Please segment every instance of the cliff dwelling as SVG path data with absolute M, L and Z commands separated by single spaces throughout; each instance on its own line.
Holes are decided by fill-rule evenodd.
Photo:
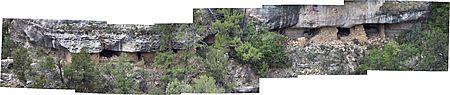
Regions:
M 411 23 L 395 23 L 391 24 L 362 24 L 353 26 L 349 28 L 343 27 L 331 27 L 309 28 L 286 28 L 282 34 L 288 36 L 289 40 L 291 40 L 292 41 L 288 44 L 295 44 L 298 46 L 304 46 L 309 43 L 312 44 L 320 44 L 334 42 L 338 40 L 344 42 L 354 42 L 359 44 L 362 43 L 366 43 L 370 39 L 374 39 L 378 38 L 385 39 L 385 37 L 389 37 L 390 38 L 394 37 L 400 33 L 403 32 L 408 31 L 409 28 L 410 30 Z

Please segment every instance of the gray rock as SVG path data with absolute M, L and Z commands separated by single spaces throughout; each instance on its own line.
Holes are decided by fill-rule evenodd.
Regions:
M 414 2 L 386 2 L 383 0 L 369 0 L 367 1 L 363 1 L 345 2 L 345 5 L 341 6 L 306 6 L 300 9 L 300 15 L 299 22 L 293 27 L 298 28 L 314 28 L 326 26 L 346 27 L 347 28 L 351 27 L 355 25 L 367 23 L 396 23 L 408 21 L 415 20 L 422 18 L 427 17 L 427 13 L 431 11 L 428 7 L 431 5 L 427 2 L 422 2 L 418 3 Z M 414 6 L 414 8 L 409 8 L 410 6 Z
M 299 11 L 301 7 L 302 6 L 283 6 L 277 5 L 279 6 L 272 5 L 268 5 L 270 6 L 263 6 L 263 8 L 259 9 L 248 9 L 247 11 L 249 16 L 256 19 L 260 21 L 264 24 L 268 26 L 269 30 L 280 29 L 289 27 L 293 26 L 297 24 L 299 20 Z
M 289 68 L 275 69 L 269 72 L 268 77 L 297 77 L 297 75 L 347 75 L 356 73 L 357 66 L 361 63 L 365 50 L 365 46 L 351 45 L 342 46 L 336 45 L 322 44 L 324 45 L 311 45 L 304 47 L 287 47 L 286 53 L 288 53 L 288 57 L 292 60 L 292 64 Z
M 155 32 L 150 31 L 151 26 L 147 25 L 129 25 L 107 24 L 101 21 L 91 21 L 69 20 L 53 20 L 31 19 L 13 19 L 12 24 L 11 22 L 12 27 L 11 34 L 14 41 L 25 45 L 28 44 L 44 47 L 57 49 L 66 50 L 70 52 L 75 53 L 79 52 L 81 48 L 87 48 L 89 53 L 97 53 L 103 50 L 119 51 L 132 52 L 147 52 L 154 51 L 158 50 L 159 46 L 159 40 L 160 34 Z
M 245 86 L 247 87 L 238 87 L 234 89 L 235 92 L 240 93 L 254 93 L 258 92 L 258 89 L 260 88 L 249 86 Z
M 12 65 L 11 64 L 13 63 L 13 59 L 2 59 L 1 62 L 1 69 L 2 71 L 0 72 L 4 72 L 2 73 L 9 71 L 9 67 L 10 69 Z
M 287 6 L 265 6 L 260 9 L 249 9 L 247 10 L 249 17 L 257 20 L 268 26 L 270 30 L 274 30 L 288 28 L 315 28 L 327 26 L 344 27 L 348 28 L 358 24 L 373 23 L 396 23 L 427 18 L 428 14 L 431 10 L 429 2 L 396 2 L 381 0 L 366 0 L 362 1 L 357 1 L 345 2 L 345 5 L 325 6 L 309 5 Z

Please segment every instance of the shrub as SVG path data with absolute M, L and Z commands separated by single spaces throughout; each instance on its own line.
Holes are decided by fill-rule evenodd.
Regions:
M 217 86 L 215 85 L 216 81 L 217 80 L 213 80 L 215 79 L 210 77 L 203 75 L 198 78 L 194 79 L 194 86 L 193 84 L 194 92 L 197 93 L 216 93 L 225 92 Z
M 68 64 L 68 65 L 63 67 L 64 69 L 64 76 L 68 79 L 67 83 L 70 89 L 71 88 L 75 88 L 76 91 L 85 92 L 98 92 L 100 82 L 98 81 L 100 77 L 101 76 L 98 76 L 99 73 L 95 65 L 91 60 L 90 56 L 86 49 L 84 48 L 78 53 L 76 53 L 72 55 L 72 63 Z
M 448 19 L 449 21 L 449 12 L 450 4 L 448 3 L 432 3 L 432 18 L 426 22 L 426 26 L 427 31 L 423 32 L 422 33 L 424 39 L 423 43 L 415 43 L 417 44 L 421 44 L 420 46 L 421 53 L 423 56 L 422 60 L 419 61 L 418 68 L 415 70 L 425 70 L 440 71 L 442 70 L 447 71 L 448 69 L 448 48 L 449 44 L 448 40 L 449 36 L 448 32 L 449 30 L 448 25 L 449 27 Z
M 133 73 L 132 68 L 133 68 L 131 64 L 129 62 L 128 56 L 125 54 L 121 54 L 119 61 L 116 65 L 111 71 L 111 76 L 113 77 L 113 81 L 112 86 L 113 84 L 113 90 L 111 90 L 115 93 L 125 94 L 126 93 L 132 93 L 136 92 L 134 90 L 135 88 L 133 78 L 132 76 L 129 76 Z
M 168 51 L 166 52 L 159 52 L 155 58 L 155 63 L 156 67 L 157 67 L 165 72 L 168 76 L 168 77 L 173 78 L 184 79 L 184 77 L 186 74 L 195 72 L 195 69 L 190 64 L 186 64 L 188 63 L 189 56 L 191 54 L 185 51 L 179 51 L 181 52 L 176 55 L 178 55 L 177 59 L 175 55 L 172 51 Z
M 172 42 L 172 41 L 174 37 L 173 31 L 174 33 L 175 31 L 175 27 L 177 26 L 168 24 L 164 25 L 158 24 L 154 26 L 153 27 L 151 31 L 156 32 L 160 32 L 161 34 L 160 47 L 158 48 L 162 51 L 166 50 L 171 49 L 172 45 L 171 46 Z
M 177 80 L 179 79 L 175 79 L 175 80 L 171 82 L 167 85 L 166 90 L 165 89 L 166 94 L 175 94 L 186 93 L 193 92 L 193 87 L 188 84 L 180 82 L 180 81 Z
M 1 58 L 6 58 L 12 55 L 11 52 L 14 47 L 16 47 L 11 39 L 8 35 L 9 34 L 3 34 L 2 37 L 2 42 L 3 40 L 2 45 L 1 51 L 2 50 L 1 54 Z
M 207 72 L 205 73 L 209 76 L 211 76 L 220 81 L 223 81 L 225 75 L 227 71 L 226 67 L 226 63 L 229 61 L 225 58 L 225 51 L 220 49 L 217 49 L 213 47 L 209 47 L 208 51 L 209 51 L 206 57 L 206 61 L 204 65 L 206 69 Z
M 44 75 L 39 75 L 35 77 L 34 76 L 34 81 L 32 85 L 33 88 L 45 88 L 46 85 L 49 85 L 50 81 L 46 79 L 46 76 Z
M 12 56 L 13 54 L 14 62 L 12 66 L 13 71 L 17 76 L 18 79 L 24 84 L 26 84 L 27 79 L 25 78 L 30 75 L 31 70 L 31 66 L 30 65 L 32 61 L 31 60 L 29 57 L 30 54 L 28 53 L 27 49 L 26 49 L 22 47 L 19 47 L 14 50 Z
M 45 73 L 41 74 L 39 74 L 34 76 L 34 81 L 32 85 L 33 88 L 44 88 L 48 85 L 50 85 L 51 81 L 47 79 L 47 77 Z M 53 58 L 49 57 L 45 57 L 45 59 L 39 64 L 39 68 L 36 69 L 39 71 L 44 72 L 48 71 L 52 72 L 55 67 L 56 67 Z
M 245 31 L 244 29 L 245 40 L 235 49 L 237 53 L 237 57 L 246 63 L 248 63 L 252 64 L 254 69 L 256 69 L 258 75 L 263 76 L 264 76 L 270 67 L 283 67 L 288 66 L 288 58 L 284 50 L 284 42 L 287 38 L 285 36 L 268 31 L 266 27 L 263 27 L 259 30 L 257 30 L 255 25 L 251 22 L 247 25 Z
M 257 27 L 253 22 L 249 22 L 244 25 L 243 20 L 244 15 L 242 11 L 234 9 L 217 9 L 217 12 L 222 19 L 220 18 L 213 23 L 212 27 L 218 30 L 218 32 L 215 36 L 215 42 L 213 46 L 216 50 L 225 51 L 224 54 L 227 53 L 230 48 L 234 48 L 236 52 L 237 59 L 240 59 L 243 63 L 247 63 L 252 64 L 252 68 L 256 71 L 259 76 L 264 76 L 270 67 L 283 67 L 288 66 L 288 58 L 284 50 L 284 41 L 288 37 L 268 31 L 267 27 Z M 214 51 L 214 48 L 209 50 Z
M 411 31 L 403 33 L 396 41 L 400 43 L 398 44 L 389 43 L 384 46 L 382 50 L 376 49 L 372 49 L 369 54 L 365 58 L 365 63 L 360 66 L 360 72 L 364 72 L 369 69 L 386 70 L 430 70 L 435 71 L 448 70 L 448 44 L 449 46 L 448 37 L 449 37 L 448 30 L 448 18 L 449 16 L 448 11 L 450 7 L 449 3 L 432 3 L 432 17 L 422 24 L 416 24 Z M 411 58 L 415 58 L 416 56 L 419 60 L 416 62 L 409 62 Z M 408 69 L 406 64 L 410 64 Z
M 2 50 L 1 54 L 1 58 L 3 59 L 11 56 L 12 54 L 12 49 L 16 47 L 17 47 L 14 43 L 10 36 L 10 33 L 9 28 L 11 27 L 10 23 L 11 25 L 11 19 L 3 19 L 2 34 L 2 39 L 1 52 Z
M 361 73 L 365 73 L 367 69 L 368 70 L 412 70 L 408 66 L 410 58 L 411 58 L 415 57 L 417 52 L 418 52 L 417 48 L 411 46 L 406 44 L 400 45 L 394 42 L 390 42 L 385 45 L 384 46 L 381 50 L 377 48 L 371 49 L 369 53 L 364 59 L 364 63 L 359 67 L 359 72 Z
M 213 28 L 218 30 L 218 32 L 215 36 L 215 43 L 213 43 L 217 45 L 214 45 L 215 48 L 224 50 L 224 48 L 228 47 L 231 43 L 230 41 L 234 39 L 232 38 L 239 37 L 240 32 L 242 31 L 240 26 L 239 26 L 243 19 L 244 15 L 241 11 L 234 9 L 217 9 L 217 14 L 218 12 L 219 16 L 223 17 L 223 19 L 217 19 L 212 25 Z
M 174 59 L 174 55 L 173 52 L 169 51 L 167 52 L 158 52 L 158 54 L 156 55 L 154 63 L 156 64 L 154 65 L 160 69 L 165 69 L 169 68 L 170 65 Z
M 49 57 L 45 57 L 44 61 L 43 61 L 40 65 L 41 70 L 52 70 L 56 68 L 55 64 L 56 64 L 53 58 Z

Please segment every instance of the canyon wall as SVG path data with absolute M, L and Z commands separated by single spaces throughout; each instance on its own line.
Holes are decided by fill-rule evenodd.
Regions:
M 21 19 L 15 19 L 11 21 L 12 27 L 13 37 L 16 42 L 20 42 L 25 45 L 30 44 L 39 45 L 43 47 L 61 49 L 65 49 L 73 53 L 79 52 L 82 47 L 86 47 L 90 53 L 97 53 L 105 50 L 131 52 L 146 52 L 157 51 L 159 47 L 161 32 L 157 31 L 151 31 L 152 25 L 130 25 L 108 24 L 104 21 L 64 20 Z M 292 5 L 288 6 L 265 6 L 260 9 L 246 9 L 247 16 L 251 19 L 255 19 L 268 26 L 270 30 L 282 30 L 286 28 L 309 28 L 332 27 L 344 27 L 349 28 L 359 24 L 376 23 L 396 23 L 403 22 L 425 18 L 430 10 L 428 2 L 386 2 L 383 0 L 369 0 L 367 1 L 361 1 L 345 2 L 345 5 L 331 6 L 318 6 L 314 5 L 296 6 Z M 181 48 L 176 43 L 174 48 Z
M 282 33 L 291 38 L 286 50 L 292 60 L 293 66 L 289 69 L 279 70 L 274 72 L 281 72 L 285 74 L 273 74 L 274 76 L 281 75 L 314 74 L 351 74 L 357 66 L 368 45 L 375 43 L 381 43 L 384 41 L 373 41 L 368 33 L 376 33 L 374 37 L 384 39 L 385 35 L 401 31 L 408 31 L 411 27 L 413 22 L 428 18 L 431 9 L 429 2 L 403 2 L 379 0 L 359 0 L 357 1 L 346 1 L 344 5 L 321 6 L 311 5 L 286 5 L 282 6 L 278 5 L 268 5 L 258 9 L 253 8 L 243 9 L 247 20 L 256 20 L 261 24 L 267 26 L 272 31 L 285 31 Z M 134 54 L 137 52 L 150 54 L 144 54 L 145 60 L 152 61 L 148 59 L 154 57 L 153 53 L 159 51 L 163 31 L 153 31 L 154 26 L 150 25 L 136 25 L 108 24 L 104 21 L 68 20 L 19 19 L 11 19 L 9 32 L 10 31 L 12 40 L 21 44 L 26 47 L 41 47 L 69 51 L 68 57 L 72 53 L 78 53 L 81 48 L 87 48 L 89 53 L 99 53 L 105 50 L 120 52 L 126 52 Z M 207 23 L 206 35 L 195 34 L 195 29 L 187 30 L 192 32 L 180 33 L 172 33 L 176 35 L 186 35 L 179 38 L 182 40 L 170 41 L 173 49 L 183 49 L 186 43 L 197 43 L 185 38 L 190 38 L 199 37 L 200 40 L 208 41 L 205 36 L 213 37 L 214 31 Z M 207 15 L 212 12 L 210 9 L 200 9 L 205 17 L 212 17 Z M 348 29 L 349 33 L 343 33 L 345 36 L 340 35 L 343 29 Z M 327 64 L 327 60 L 336 64 Z M 179 32 L 176 29 L 168 32 Z M 376 27 L 374 28 L 365 28 L 367 27 Z M 206 18 L 204 22 L 208 22 Z

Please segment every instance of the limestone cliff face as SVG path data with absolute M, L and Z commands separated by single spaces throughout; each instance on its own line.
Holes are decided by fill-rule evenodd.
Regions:
M 328 26 L 340 27 L 344 27 L 349 28 L 359 24 L 380 23 L 396 23 L 426 18 L 428 13 L 430 12 L 430 2 L 396 2 L 381 0 L 376 0 L 358 1 L 356 0 L 351 2 L 346 2 L 342 5 L 319 6 L 315 5 L 293 6 L 264 6 L 263 8 L 250 10 L 247 11 L 250 17 L 257 19 L 267 25 L 271 30 L 289 28 L 316 28 Z
M 293 27 L 304 28 L 313 28 L 325 26 L 350 27 L 360 24 L 369 23 L 397 23 L 406 21 L 415 20 L 426 17 L 426 13 L 430 12 L 429 7 L 428 9 L 429 4 L 425 2 L 404 2 L 400 3 L 390 2 L 385 2 L 382 0 L 376 0 L 378 1 L 372 0 L 374 1 L 358 2 L 346 2 L 344 6 L 308 6 L 300 10 L 300 14 L 299 23 Z M 412 6 L 412 8 L 407 8 Z M 398 9 L 395 7 L 399 7 Z
M 12 29 L 12 37 L 14 41 L 22 43 L 26 45 L 35 45 L 43 47 L 66 50 L 70 52 L 75 53 L 79 52 L 82 47 L 87 48 L 90 53 L 97 53 L 103 50 L 119 51 L 130 52 L 149 52 L 153 51 L 158 50 L 159 46 L 159 38 L 161 34 L 154 32 L 150 31 L 151 26 L 141 25 L 122 25 L 106 24 L 106 22 L 98 21 L 86 21 L 64 20 L 52 20 L 30 19 L 15 19 L 11 21 Z
M 247 15 L 252 18 L 256 19 L 260 21 L 264 24 L 268 26 L 269 30 L 280 29 L 290 27 L 297 24 L 299 19 L 299 12 L 302 6 L 263 6 L 263 8 L 259 9 L 247 9 L 248 14 Z
M 13 40 L 20 43 L 39 45 L 44 47 L 60 49 L 65 49 L 73 53 L 79 52 L 82 47 L 87 48 L 90 53 L 97 53 L 103 50 L 130 52 L 149 52 L 158 50 L 161 33 L 151 31 L 152 26 L 146 25 L 120 25 L 108 24 L 104 21 L 59 20 L 24 19 L 16 19 L 12 21 Z M 368 23 L 396 23 L 425 18 L 430 10 L 428 2 L 386 2 L 383 0 L 369 0 L 363 1 L 345 2 L 345 5 L 337 6 L 316 6 L 312 5 L 300 6 L 265 6 L 260 9 L 246 9 L 247 15 L 250 19 L 256 19 L 268 26 L 270 30 L 274 30 L 288 28 L 315 28 L 328 26 L 339 27 L 352 27 L 359 24 Z M 176 43 L 174 48 L 181 48 L 180 43 Z

